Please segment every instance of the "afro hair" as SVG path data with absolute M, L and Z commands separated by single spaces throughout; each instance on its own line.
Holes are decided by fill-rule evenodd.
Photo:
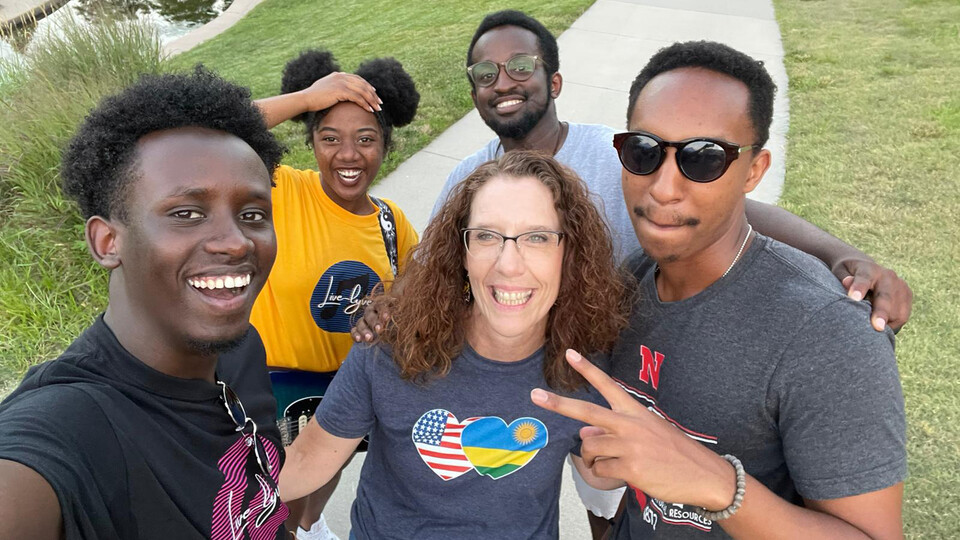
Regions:
M 199 64 L 191 74 L 144 75 L 134 84 L 117 94 L 104 99 L 85 119 L 63 153 L 61 165 L 62 190 L 77 202 L 85 219 L 97 215 L 110 219 L 125 219 L 125 192 L 137 175 L 133 169 L 138 141 L 146 135 L 158 131 L 183 127 L 200 127 L 226 132 L 243 140 L 255 151 L 271 174 L 278 165 L 284 150 L 267 128 L 259 110 L 252 104 L 249 90 L 226 81 Z
M 403 68 L 400 62 L 392 58 L 380 58 L 366 61 L 360 65 L 355 73 L 376 88 L 377 95 L 382 101 L 382 110 L 376 116 L 384 135 L 384 147 L 389 150 L 391 143 L 392 128 L 407 125 L 413 120 L 420 100 L 420 96 L 411 77 Z M 281 93 L 290 93 L 308 88 L 316 81 L 336 71 L 340 71 L 340 67 L 331 53 L 324 50 L 315 49 L 305 51 L 286 64 L 281 81 Z M 308 112 L 297 116 L 293 119 L 304 123 L 307 144 L 312 145 L 312 135 L 329 109 L 320 111 Z
M 559 71 L 559 57 L 557 41 L 553 34 L 541 23 L 537 20 L 523 12 L 514 10 L 502 10 L 486 15 L 476 30 L 467 51 L 466 63 L 467 67 L 473 64 L 472 56 L 475 45 L 482 35 L 493 29 L 504 26 L 514 26 L 522 28 L 535 34 L 548 77 Z M 471 88 L 474 82 L 470 78 Z
M 757 60 L 724 44 L 706 41 L 690 41 L 674 44 L 659 50 L 640 72 L 632 84 L 629 95 L 627 114 L 627 121 L 629 125 L 638 96 L 643 88 L 654 78 L 663 73 L 682 68 L 701 68 L 727 75 L 745 84 L 749 93 L 749 112 L 755 135 L 754 144 L 761 146 L 767 143 L 773 112 L 773 104 L 776 87 L 762 61 Z

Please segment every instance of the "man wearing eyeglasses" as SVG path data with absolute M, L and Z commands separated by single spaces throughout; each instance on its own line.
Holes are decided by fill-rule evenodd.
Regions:
M 450 173 L 434 207 L 434 214 L 453 187 L 481 164 L 513 149 L 537 150 L 552 155 L 560 162 L 576 171 L 600 202 L 612 234 L 619 261 L 639 247 L 620 187 L 620 164 L 610 142 L 615 131 L 607 126 L 566 122 L 558 119 L 555 103 L 562 89 L 557 42 L 553 35 L 538 21 L 520 11 L 504 10 L 487 15 L 476 30 L 467 52 L 467 73 L 472 89 L 471 95 L 481 117 L 497 136 L 481 149 L 466 158 Z M 747 215 L 759 230 L 822 259 L 847 286 L 852 297 L 860 299 L 873 289 L 873 326 L 879 330 L 888 325 L 898 329 L 909 317 L 912 301 L 910 289 L 895 273 L 876 264 L 871 258 L 782 209 L 754 201 L 747 201 Z
M 754 231 L 744 210 L 745 195 L 757 186 L 770 164 L 770 153 L 763 149 L 771 122 L 774 85 L 761 63 L 724 45 L 707 42 L 677 43 L 658 52 L 636 78 L 629 94 L 628 131 L 613 138 L 623 167 L 622 188 L 642 250 L 626 261 L 638 281 L 638 293 L 628 330 L 623 331 L 610 359 L 609 377 L 572 351 L 567 360 L 605 396 L 611 409 L 534 390 L 531 398 L 539 405 L 593 425 L 583 430 L 582 455 L 596 475 L 628 482 L 626 510 L 613 538 L 902 538 L 901 508 L 906 465 L 904 406 L 890 329 L 875 333 L 867 327 L 869 308 L 848 298 L 829 271 L 813 258 Z
M 66 193 L 76 199 L 86 220 L 85 233 L 90 254 L 110 273 L 108 306 L 103 314 L 58 358 L 32 368 L 19 386 L 0 406 L 0 538 L 282 539 L 286 534 L 283 522 L 288 514 L 276 487 L 283 455 L 262 342 L 249 323 L 250 311 L 275 259 L 276 244 L 271 215 L 271 173 L 283 153 L 244 90 L 200 69 L 193 75 L 148 76 L 119 94 L 104 100 L 87 118 L 64 153 L 61 172 Z

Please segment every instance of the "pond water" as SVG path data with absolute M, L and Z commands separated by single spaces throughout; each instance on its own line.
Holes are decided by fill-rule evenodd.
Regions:
M 14 31 L 12 35 L 0 39 L 0 58 L 15 58 L 27 47 L 31 38 L 35 35 L 45 32 L 56 32 L 58 25 L 71 18 L 88 24 L 104 17 L 114 18 L 146 20 L 156 26 L 162 42 L 167 43 L 212 20 L 229 7 L 233 0 L 70 0 L 60 9 L 40 21 L 35 27 Z

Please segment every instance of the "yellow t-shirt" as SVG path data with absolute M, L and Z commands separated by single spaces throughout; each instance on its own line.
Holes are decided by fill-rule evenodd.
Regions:
M 337 370 L 353 344 L 349 331 L 362 312 L 364 300 L 373 287 L 382 282 L 388 283 L 394 280 L 378 220 L 379 210 L 369 215 L 357 216 L 338 206 L 323 192 L 318 172 L 282 166 L 274 174 L 275 187 L 272 194 L 274 223 L 278 247 L 276 261 L 269 277 L 253 308 L 250 320 L 260 333 L 266 348 L 268 366 L 322 372 Z M 393 202 L 385 200 L 393 212 L 397 228 L 398 263 L 401 269 L 409 251 L 418 241 L 418 235 L 403 213 Z

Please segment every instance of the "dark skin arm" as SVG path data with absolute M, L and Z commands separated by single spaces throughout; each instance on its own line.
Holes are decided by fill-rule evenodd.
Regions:
M 726 508 L 734 499 L 736 475 L 732 466 L 720 456 L 650 411 L 628 394 L 612 379 L 578 353 L 567 350 L 567 361 L 610 403 L 610 408 L 536 389 L 531 392 L 531 400 L 539 406 L 588 424 L 580 430 L 582 459 L 596 477 L 620 479 L 658 499 L 699 506 L 716 511 Z M 784 539 L 834 538 L 899 540 L 903 538 L 901 514 L 903 483 L 868 493 L 829 500 L 805 500 L 805 506 L 797 506 L 779 497 L 748 474 L 743 504 L 733 517 L 718 522 L 733 538 Z
M 887 324 L 896 332 L 909 319 L 912 307 L 912 291 L 905 281 L 898 277 L 894 271 L 881 266 L 866 254 L 836 238 L 803 219 L 779 207 L 747 199 L 745 209 L 748 220 L 758 232 L 803 251 L 823 261 L 847 290 L 850 297 L 858 301 L 869 296 L 872 302 L 871 322 L 876 331 L 882 331 Z
M 0 460 L 0 539 L 60 539 L 63 533 L 61 513 L 57 496 L 47 481 L 38 473 L 32 469 L 17 462 L 6 460 Z

